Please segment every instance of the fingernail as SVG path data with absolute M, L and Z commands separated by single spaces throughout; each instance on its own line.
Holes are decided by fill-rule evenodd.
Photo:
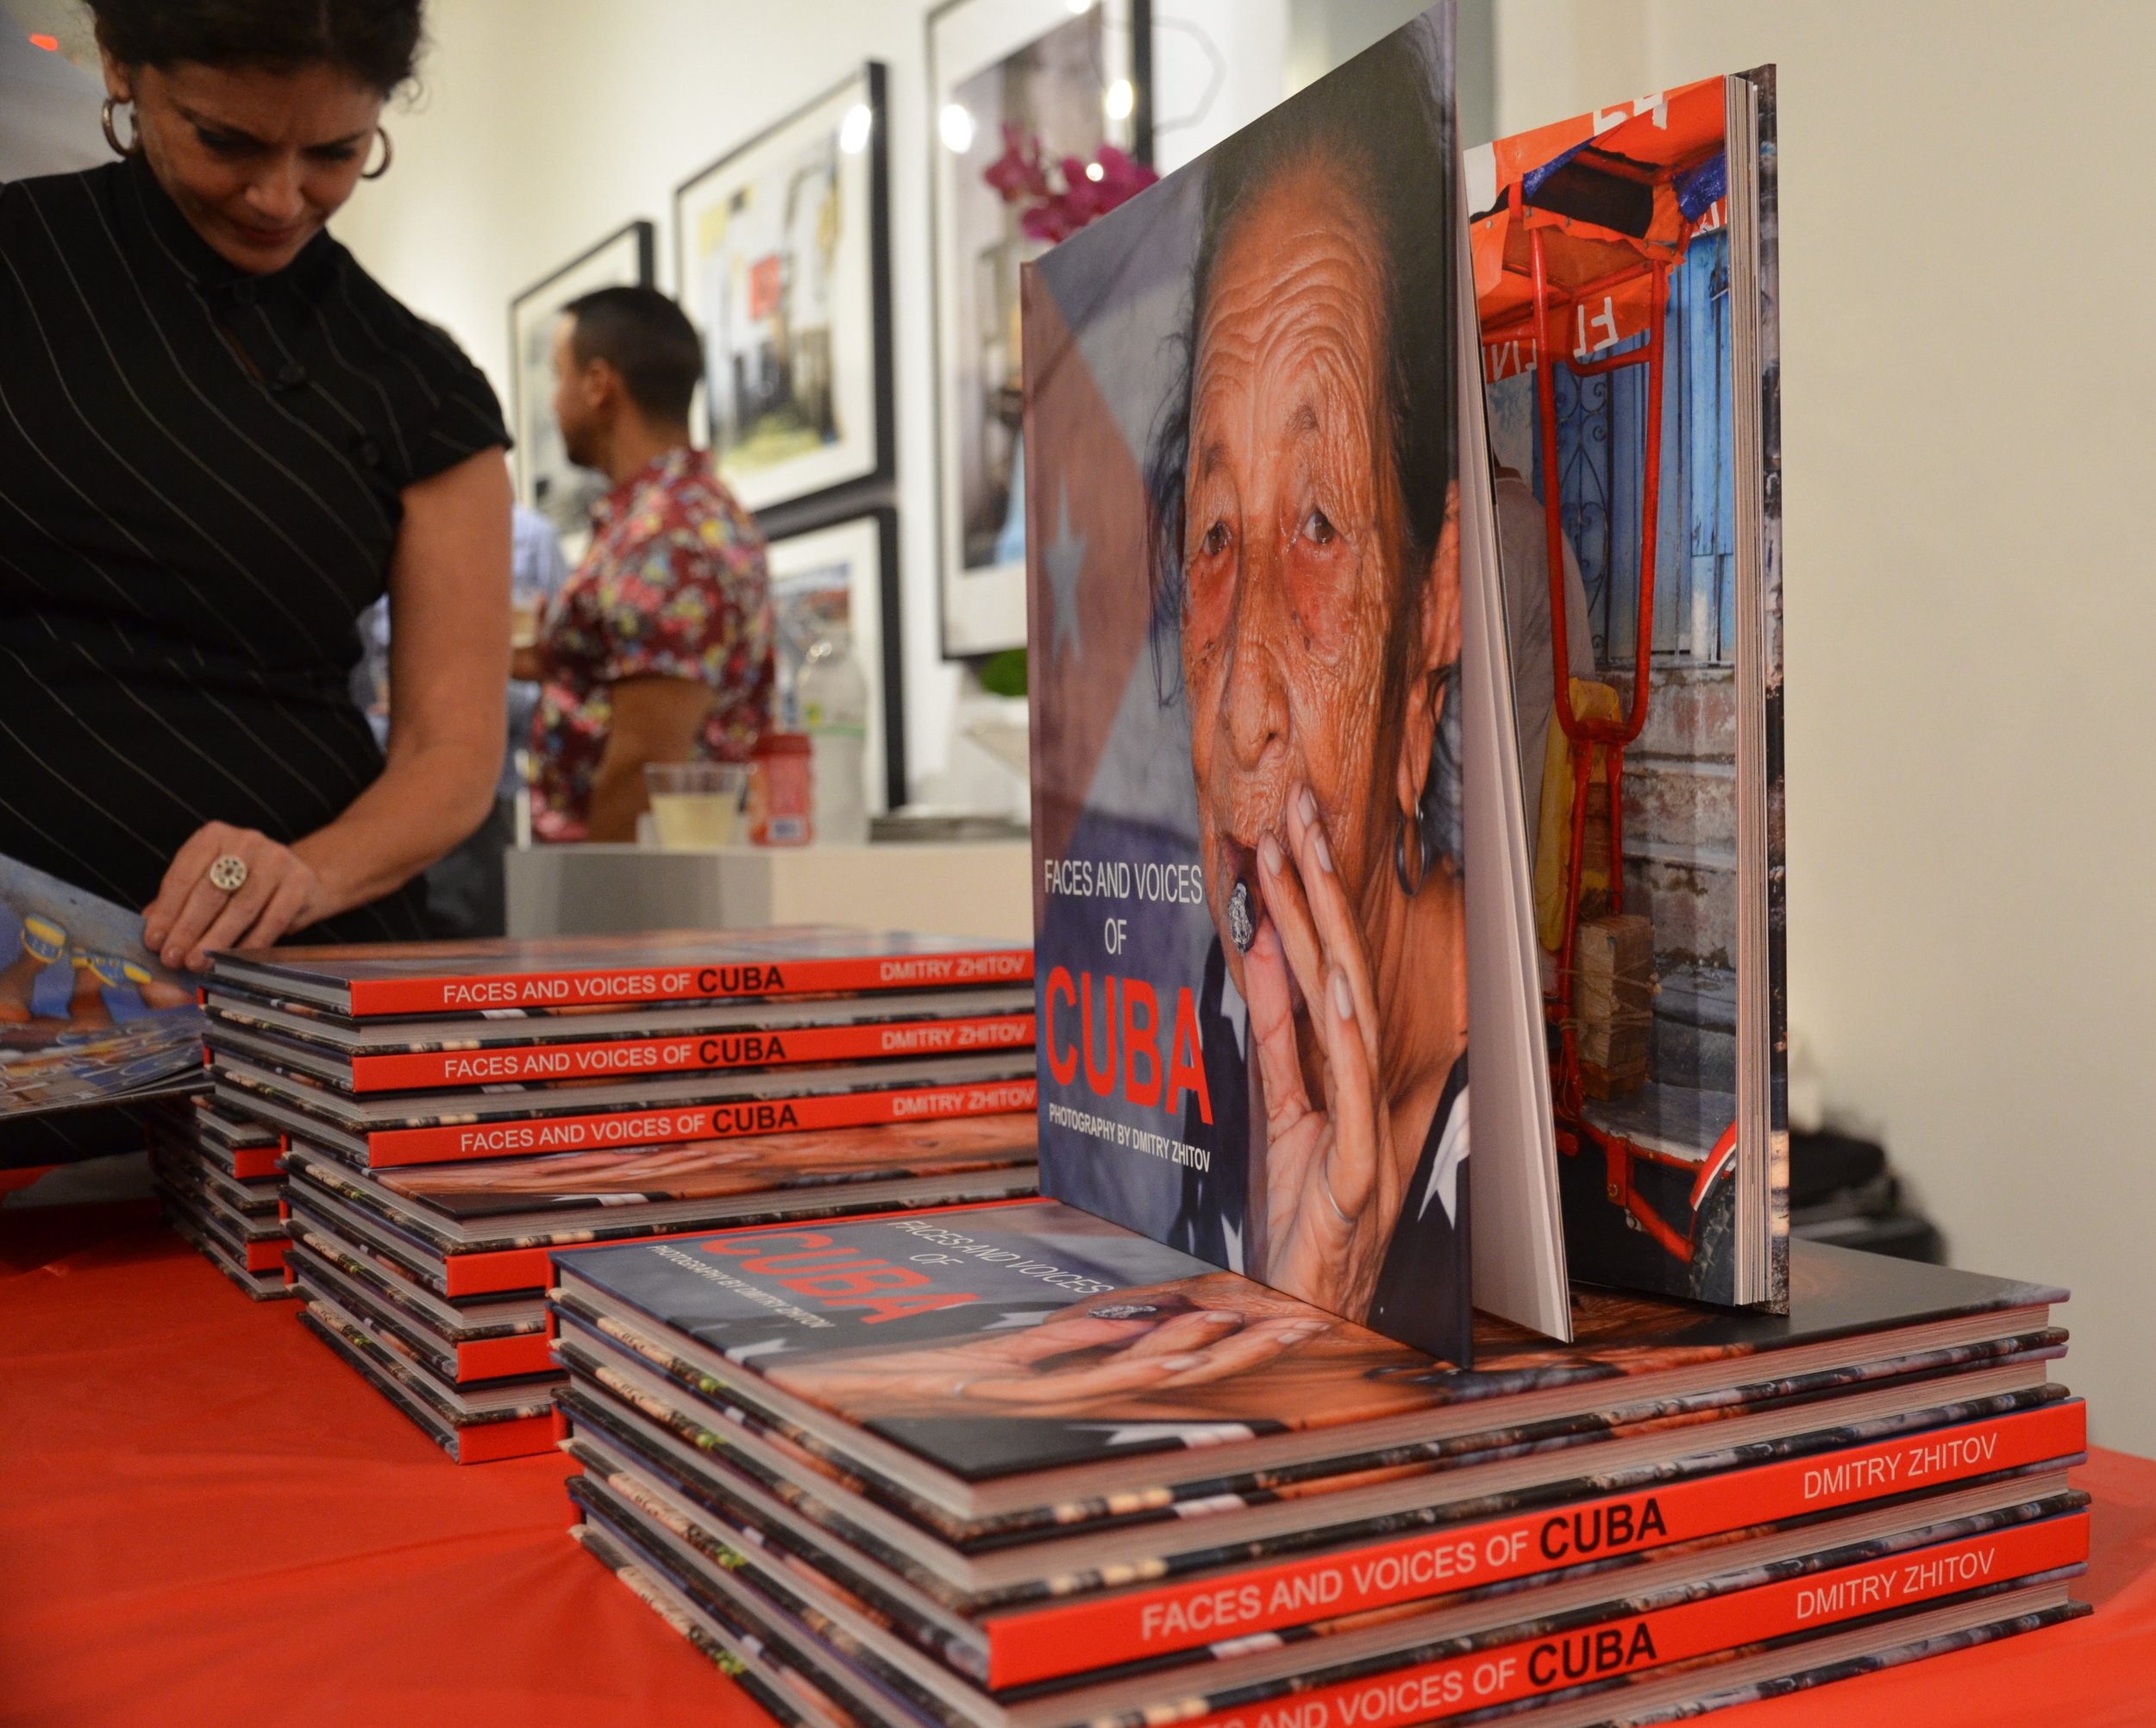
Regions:
M 1283 862 L 1282 849 L 1275 839 L 1269 835 L 1262 838 L 1258 850 L 1261 867 L 1269 875 L 1277 876 L 1282 873 Z
M 1313 825 L 1317 824 L 1319 813 L 1313 795 L 1307 786 L 1300 790 L 1298 799 L 1298 808 L 1303 820 L 1307 823 Z
M 1164 1369 L 1177 1372 L 1185 1371 L 1202 1365 L 1206 1359 L 1201 1354 L 1186 1353 L 1158 1358 L 1158 1366 Z
M 1319 828 L 1314 830 L 1314 849 L 1320 867 L 1324 873 L 1329 874 L 1334 873 L 1334 866 L 1328 842 L 1323 830 Z
M 1352 995 L 1344 973 L 1336 970 L 1332 975 L 1332 988 L 1334 1005 L 1339 1018 L 1345 1022 L 1354 1019 L 1354 1005 Z
M 145 944 L 154 950 L 157 949 L 164 939 L 165 932 L 161 927 L 151 926 L 145 930 Z
M 1215 1323 L 1233 1323 L 1241 1321 L 1242 1316 L 1232 1311 L 1201 1311 L 1194 1318 L 1203 1321 Z
M 178 967 L 183 957 L 177 947 L 164 949 L 161 957 L 164 963 L 168 967 Z

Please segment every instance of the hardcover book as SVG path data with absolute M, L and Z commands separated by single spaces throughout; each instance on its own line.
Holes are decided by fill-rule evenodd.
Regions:
M 751 1569 L 781 1569 L 993 1692 L 1168 1656 L 1232 1651 L 1252 1637 L 1409 1603 L 1489 1593 L 1572 1566 L 1613 1566 L 1677 1544 L 1720 1538 L 1746 1526 L 1830 1514 L 1865 1501 L 2011 1475 L 2021 1498 L 2036 1498 L 2081 1456 L 2086 1433 L 2079 1405 L 2047 1392 L 1940 1405 L 1862 1420 L 1839 1406 L 1800 1419 L 1802 1431 L 1728 1447 L 1702 1433 L 1702 1450 L 1645 1464 L 1488 1493 L 1445 1484 L 1464 1497 L 1395 1514 L 1336 1524 L 1315 1503 L 1316 1523 L 1291 1533 L 1170 1554 L 1133 1531 L 1113 1562 L 1074 1568 L 1056 1540 L 1043 1542 L 1031 1576 L 969 1591 L 925 1563 L 918 1543 L 893 1543 L 784 1478 L 761 1478 L 733 1446 L 705 1451 L 684 1437 L 685 1424 L 611 1389 L 634 1381 L 590 1377 L 571 1351 L 572 1387 L 561 1397 L 571 1456 L 600 1477 L 629 1476 L 654 1486 L 749 1555 Z
M 140 1101 L 201 1088 L 202 1017 L 191 980 L 166 969 L 141 942 L 141 916 L 13 860 L 0 856 L 0 1124 L 16 1117 Z
M 1023 986 L 996 989 L 864 994 L 799 1001 L 551 1014 L 513 1011 L 467 1018 L 354 1023 L 300 1004 L 283 1005 L 226 988 L 207 992 L 210 1045 L 298 1073 L 350 1094 L 594 1080 L 1030 1049 L 1033 1041 L 1032 1002 Z
M 1779 535 L 1774 518 L 1771 71 L 1673 91 L 1467 160 L 1454 134 L 1450 8 L 1436 8 L 1029 265 L 1023 285 L 1039 1086 L 1043 1191 L 1457 1364 L 1468 1363 L 1474 1305 L 1563 1339 L 1567 1274 L 1727 1305 L 1785 1305 L 1785 1143 L 1777 1126 L 1778 937 L 1771 931 L 1770 758 L 1777 765 Z M 1575 680 L 1554 731 L 1551 614 L 1516 553 L 1517 488 L 1581 517 L 1577 454 L 1596 435 L 1547 412 L 1566 452 L 1494 486 L 1484 377 L 1548 357 L 1564 399 L 1645 380 L 1656 436 L 1623 447 L 1644 478 L 1646 579 L 1598 579 L 1596 617 L 1645 618 L 1636 632 L 1555 634 Z M 1700 896 L 1726 852 L 1702 828 L 1682 858 L 1637 811 L 1661 764 L 1695 744 L 1710 822 L 1728 815 L 1727 897 Z M 1664 402 L 1733 400 L 1721 443 L 1671 460 Z M 1526 260 L 1532 341 L 1489 322 Z M 1652 574 L 1682 545 L 1696 565 L 1695 590 Z M 1689 299 L 1669 283 L 1712 275 L 1711 254 L 1733 287 Z M 1720 497 L 1720 541 L 1677 507 Z M 1719 595 L 1713 642 L 1677 629 Z M 1722 947 L 1687 911 L 1745 931 Z M 1678 1046 L 1681 1011 L 1716 1035 Z M 1730 662 L 1727 680 L 1695 665 L 1708 647 Z M 1732 715 L 1726 760 L 1703 735 Z
M 856 1065 L 666 1076 L 639 1083 L 517 1084 L 454 1093 L 358 1098 L 329 1089 L 291 1070 L 220 1054 L 214 1063 L 218 1100 L 364 1168 L 380 1168 L 559 1151 L 643 1148 L 711 1139 L 912 1120 L 955 1118 L 1031 1109 L 1035 1092 L 1030 1055 L 1021 1052 Z
M 1269 1288 L 1073 1208 L 1041 1199 L 570 1250 L 555 1256 L 564 1318 L 653 1334 L 711 1381 L 716 1406 L 757 1411 L 835 1470 L 868 1474 L 962 1527 L 1001 1514 L 1069 1524 L 1084 1496 L 1160 1491 L 1177 1477 L 1220 1478 L 1231 1469 L 1277 1468 L 1761 1379 L 2040 1331 L 2056 1291 L 1806 1244 L 1790 1315 L 1713 1309 L 1583 1290 L 1576 1299 L 1576 1346 L 1553 1345 L 1498 1321 L 1485 1322 L 1482 1369 L 1463 1373 Z
M 859 1719 L 929 1725 L 929 1728 L 1063 1728 L 1163 1720 L 1228 1725 L 1288 1713 L 1294 1721 L 1367 1723 L 1393 1728 L 1616 1683 L 1665 1665 L 2027 1581 L 2064 1582 L 2084 1568 L 2088 1551 L 2086 1497 L 2061 1491 L 2016 1501 L 2012 1484 L 1797 1527 L 1765 1525 L 1727 1543 L 1707 1543 L 1610 1575 L 1593 1569 L 1432 1613 L 1352 1617 L 1294 1637 L 1231 1643 L 1190 1663 L 1091 1672 L 1062 1687 L 1026 1687 L 1003 1697 L 968 1686 L 881 1635 L 870 1618 L 803 1596 L 781 1571 L 761 1567 L 682 1502 L 631 1472 L 571 1481 L 572 1499 L 640 1550 L 691 1600 L 718 1611 L 800 1662 Z
M 1031 978 L 1032 952 L 1022 945 L 805 925 L 760 930 L 655 932 L 630 937 L 596 936 L 305 947 L 223 953 L 212 956 L 210 979 L 280 1001 L 310 1005 L 357 1020 L 389 1016 L 467 1015 L 512 1009 L 555 1010 L 1023 983 Z

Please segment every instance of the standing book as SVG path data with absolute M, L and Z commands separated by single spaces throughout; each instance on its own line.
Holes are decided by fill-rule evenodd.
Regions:
M 1460 151 L 1452 122 L 1451 15 L 1436 8 L 1029 266 L 1024 284 L 1034 836 L 1043 1190 L 1457 1364 L 1470 1361 L 1474 1305 L 1563 1339 L 1568 1273 L 1735 1305 L 1786 1305 L 1785 1161 L 1777 1124 L 1778 950 L 1771 941 L 1768 760 L 1777 736 L 1779 548 L 1772 503 L 1771 74 L 1747 74 L 1622 110 L 1657 141 L 1621 170 L 1589 161 L 1593 122 L 1520 168 L 1507 239 L 1487 241 L 1496 172 Z M 1477 306 L 1545 222 L 1570 240 L 1590 216 L 1568 199 L 1589 166 L 1631 189 L 1597 237 L 1610 271 L 1644 280 L 1655 401 L 1720 390 L 1739 405 L 1709 461 L 1668 463 L 1659 438 L 1630 447 L 1665 547 L 1692 544 L 1694 501 L 1723 498 L 1738 581 L 1724 621 L 1745 661 L 1728 704 L 1758 708 L 1732 748 L 1731 942 L 1728 975 L 1684 973 L 1677 888 L 1652 898 L 1628 830 L 1622 732 L 1641 714 L 1681 727 L 1662 611 L 1641 635 L 1560 638 L 1582 673 L 1605 671 L 1631 706 L 1608 723 L 1591 697 L 1562 740 L 1582 739 L 1555 880 L 1528 717 L 1555 664 L 1520 606 L 1482 386 L 1492 353 Z M 1664 392 L 1671 357 L 1702 347 L 1663 284 L 1695 246 L 1730 259 L 1725 345 Z M 1742 1025 L 1710 1054 L 1732 1071 L 1682 1077 L 1645 953 L 1674 1010 L 1684 988 Z M 1527 290 L 1539 328 L 1577 327 L 1589 282 L 1544 270 Z M 1614 357 L 1544 342 L 1564 385 L 1553 427 Z M 1543 493 L 1567 509 L 1571 471 L 1550 462 Z M 1622 1110 L 1646 1083 L 1660 1111 L 1641 1126 Z M 1585 1058 L 1615 1098 L 1583 1103 Z M 1545 901 L 1570 939 L 1545 943 Z

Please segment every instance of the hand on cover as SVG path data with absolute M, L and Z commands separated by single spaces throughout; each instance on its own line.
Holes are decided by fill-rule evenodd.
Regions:
M 168 967 L 191 972 L 203 970 L 210 950 L 272 944 L 288 931 L 322 917 L 330 910 L 328 893 L 314 867 L 292 849 L 257 831 L 214 821 L 201 827 L 180 847 L 145 916 L 144 941 Z M 229 894 L 211 883 L 207 873 L 214 861 L 229 853 L 241 859 L 248 867 L 246 881 Z
M 1269 836 L 1258 848 L 1267 915 L 1244 961 L 1246 997 L 1266 1111 L 1267 1282 L 1317 1305 L 1359 1319 L 1366 1316 L 1401 1196 L 1389 1104 L 1382 1086 L 1377 1018 L 1363 936 L 1338 875 L 1314 796 L 1305 787 L 1289 799 L 1287 817 L 1292 861 Z M 1308 1094 L 1294 1013 L 1298 988 L 1322 1058 L 1324 1105 L 1313 1105 Z
M 1205 1309 L 1124 1316 L 1085 1313 L 1054 1319 L 1031 1330 L 983 1335 L 961 1343 L 821 1362 L 799 1361 L 772 1369 L 769 1378 L 787 1390 L 832 1407 L 983 1407 L 1045 1413 L 1044 1406 L 1081 1406 L 1116 1395 L 1140 1395 L 1216 1381 L 1268 1365 L 1290 1349 L 1327 1330 L 1327 1323 L 1307 1314 L 1253 1320 L 1232 1311 Z

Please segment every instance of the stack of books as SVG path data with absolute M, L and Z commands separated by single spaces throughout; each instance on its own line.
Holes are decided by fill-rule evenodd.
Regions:
M 216 1105 L 283 1137 L 290 1265 L 308 1327 L 461 1462 L 542 1452 L 553 1441 L 550 1393 L 561 1376 L 547 1355 L 543 1300 L 551 1249 L 733 1223 L 1030 1193 L 1036 1183 L 1031 951 L 1013 947 L 818 929 L 220 955 L 204 994 Z
M 196 1094 L 162 1100 L 147 1111 L 148 1153 L 152 1182 L 169 1224 L 254 1300 L 278 1299 L 291 1294 L 285 1270 L 288 1242 L 279 1212 L 279 1161 L 283 1149 L 281 1136 L 244 1116 L 222 1108 L 208 1098 Z
M 2079 1613 L 2066 1590 L 2087 1557 L 2086 1500 L 2066 1481 L 2085 1443 L 2083 1406 L 2049 1377 L 2064 1346 L 2048 1289 L 1797 1242 L 1786 1317 L 1580 1290 L 1571 1346 L 1483 1319 L 1465 1373 L 1085 1212 L 1042 1199 L 586 1248 L 557 1255 L 555 1313 L 578 1539 L 781 1720 L 1063 1728 L 1104 1721 L 1382 1728 L 1511 1706 L 1542 1725 L 1632 1720 L 1799 1687 L 2032 1629 Z

